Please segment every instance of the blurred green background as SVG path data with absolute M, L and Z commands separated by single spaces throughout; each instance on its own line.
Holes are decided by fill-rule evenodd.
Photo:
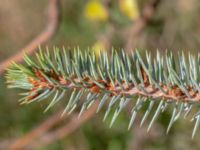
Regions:
M 61 18 L 58 30 L 52 40 L 48 41 L 46 45 L 50 48 L 55 45 L 59 47 L 74 47 L 78 46 L 82 49 L 92 48 L 95 52 L 99 49 L 105 49 L 109 51 L 112 47 L 119 49 L 126 47 L 130 29 L 139 18 L 144 7 L 148 4 L 148 0 L 140 0 L 136 1 L 132 0 L 87 0 L 61 0 Z M 69 150 L 143 150 L 190 150 L 196 150 L 200 149 L 200 144 L 199 139 L 200 137 L 199 130 L 194 140 L 191 139 L 193 124 L 188 120 L 181 119 L 177 121 L 168 135 L 166 135 L 166 130 L 171 114 L 170 110 L 162 114 L 149 133 L 146 132 L 147 124 L 143 127 L 139 127 L 140 114 L 133 128 L 129 132 L 127 128 L 130 118 L 130 114 L 125 111 L 121 114 L 112 128 L 109 128 L 109 122 L 102 123 L 103 111 L 70 135 L 47 146 L 38 148 L 40 150 L 60 150 L 64 149 Z M 162 52 L 167 49 L 175 52 L 179 50 L 188 51 L 194 54 L 199 53 L 200 41 L 200 0 L 161 0 L 153 17 L 134 42 L 133 47 L 138 47 L 142 54 L 146 48 L 154 53 L 157 49 Z M 47 23 L 47 12 L 48 0 L 37 1 L 31 0 L 0 0 L 0 61 L 3 61 L 10 56 L 16 53 L 41 32 L 45 27 Z M 4 75 L 0 75 L 0 149 L 4 150 L 15 140 L 24 135 L 37 126 L 43 121 L 57 111 L 62 108 L 62 104 L 56 106 L 46 113 L 42 113 L 48 103 L 33 103 L 27 106 L 20 106 L 17 100 L 19 99 L 18 90 L 8 89 L 7 90 Z M 63 124 L 67 124 L 66 120 Z

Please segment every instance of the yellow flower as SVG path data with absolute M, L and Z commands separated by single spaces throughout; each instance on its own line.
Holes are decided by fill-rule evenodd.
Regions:
M 108 12 L 104 5 L 99 1 L 97 0 L 90 0 L 86 5 L 84 11 L 84 13 L 86 17 L 87 18 L 92 21 L 106 21 L 108 18 Z
M 119 0 L 119 7 L 122 13 L 128 17 L 132 20 L 135 20 L 139 18 L 139 11 L 138 7 L 137 2 L 136 0 Z
M 100 52 L 101 50 L 101 52 L 105 50 L 105 43 L 104 43 L 101 41 L 97 41 L 92 47 L 92 49 L 97 57 L 99 57 Z

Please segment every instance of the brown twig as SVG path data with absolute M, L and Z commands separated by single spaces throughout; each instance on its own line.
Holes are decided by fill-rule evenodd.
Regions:
M 79 118 L 78 119 L 78 114 L 74 114 L 74 115 L 69 123 L 68 123 L 62 127 L 58 128 L 58 129 L 47 134 L 46 134 L 37 140 L 38 141 L 34 143 L 29 146 L 27 146 L 31 148 L 32 149 L 37 149 L 39 147 L 43 147 L 52 143 L 56 141 L 57 140 L 62 139 L 75 131 L 79 128 L 86 122 L 92 118 L 96 114 L 96 110 L 98 106 L 98 102 L 94 102 L 96 103 L 90 108 Z
M 142 12 L 142 14 L 140 18 L 136 21 L 134 22 L 133 26 L 129 29 L 127 38 L 127 43 L 125 45 L 125 49 L 128 53 L 132 52 L 130 51 L 136 47 L 136 45 L 137 41 L 145 27 L 147 26 L 149 22 L 153 17 L 155 13 L 157 7 L 160 1 L 161 0 L 151 0 L 144 8 Z
M 80 127 L 80 126 L 86 122 L 94 116 L 98 105 L 97 101 L 91 108 L 86 111 L 80 119 L 78 119 L 78 115 L 74 115 L 69 123 L 68 123 L 62 127 L 57 129 L 57 130 L 47 133 L 49 134 L 44 134 L 48 131 L 55 126 L 63 121 L 67 117 L 61 117 L 62 110 L 56 113 L 52 116 L 50 117 L 36 128 L 21 138 L 16 140 L 9 148 L 11 150 L 20 150 L 27 147 L 31 149 L 38 147 L 44 146 L 52 143 L 57 140 L 61 139 L 70 134 Z M 37 143 L 33 141 L 37 139 L 38 137 Z
M 11 143 L 10 150 L 19 150 L 23 148 L 27 145 L 29 144 L 35 139 L 39 137 L 45 133 L 47 131 L 56 125 L 62 122 L 65 118 L 66 117 L 60 117 L 61 113 L 61 111 L 58 112 L 51 116 L 41 124 L 37 127 L 31 131 L 21 138 L 17 139 L 12 145 Z
M 31 54 L 39 47 L 37 46 L 43 44 L 47 41 L 56 33 L 59 24 L 59 20 L 60 4 L 60 0 L 49 0 L 48 20 L 48 24 L 44 31 L 39 34 L 39 35 L 20 51 L 16 54 L 12 56 L 4 61 L 0 63 L 0 74 L 2 74 L 5 70 L 7 68 L 11 65 L 11 61 L 13 61 L 18 62 L 23 61 L 23 53 L 26 52 L 27 54 Z

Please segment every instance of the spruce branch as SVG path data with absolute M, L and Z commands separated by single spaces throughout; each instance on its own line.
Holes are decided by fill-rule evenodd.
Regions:
M 8 69 L 7 76 L 8 87 L 24 89 L 26 92 L 20 94 L 24 96 L 19 100 L 23 104 L 28 104 L 34 101 L 41 101 L 53 96 L 53 98 L 45 110 L 46 111 L 52 107 L 66 96 L 66 91 L 71 91 L 71 95 L 63 112 L 63 116 L 66 112 L 71 113 L 76 107 L 81 106 L 79 116 L 92 105 L 97 99 L 99 102 L 97 113 L 107 102 L 108 104 L 104 117 L 104 121 L 114 108 L 114 113 L 110 125 L 111 127 L 121 111 L 129 104 L 133 101 L 133 97 L 137 98 L 137 100 L 132 108 L 129 126 L 130 129 L 139 111 L 148 105 L 141 120 L 141 124 L 142 126 L 154 108 L 156 109 L 148 127 L 149 130 L 161 112 L 165 111 L 169 105 L 173 108 L 167 131 L 168 132 L 174 123 L 181 115 L 188 116 L 194 106 L 198 106 L 200 99 L 199 70 L 200 72 L 200 55 L 194 56 L 190 54 L 186 58 L 183 52 L 178 54 L 178 59 L 175 60 L 175 58 L 172 53 L 166 52 L 164 56 L 157 51 L 155 58 L 152 58 L 151 54 L 146 51 L 146 57 L 142 58 L 138 51 L 132 52 L 131 55 L 126 54 L 123 50 L 119 52 L 112 50 L 111 57 L 105 52 L 100 51 L 98 58 L 91 50 L 82 51 L 78 49 L 65 51 L 65 49 L 61 50 L 55 48 L 53 53 L 51 54 L 48 49 L 44 53 L 40 50 L 36 55 L 36 61 L 26 55 L 23 57 L 27 65 L 23 65 L 14 63 L 12 67 Z M 200 112 L 195 112 L 192 116 L 191 120 L 195 122 L 192 136 L 193 138 L 199 125 L 200 117 Z M 86 99 L 82 102 L 80 101 L 81 97 Z

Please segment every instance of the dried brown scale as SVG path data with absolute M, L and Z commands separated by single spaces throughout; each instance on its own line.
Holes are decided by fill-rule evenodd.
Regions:
M 177 86 L 175 85 L 170 88 L 169 89 L 167 85 L 163 84 L 160 85 L 163 90 L 167 92 L 165 93 L 164 93 L 154 86 L 150 84 L 149 80 L 143 71 L 143 76 L 145 79 L 144 88 L 147 92 L 147 93 L 143 91 L 138 89 L 134 84 L 129 84 L 128 87 L 124 80 L 123 82 L 122 80 L 122 85 L 124 88 L 124 90 L 120 87 L 118 82 L 116 80 L 114 84 L 114 85 L 109 81 L 105 81 L 101 79 L 100 79 L 96 81 L 100 83 L 105 86 L 105 90 L 107 90 L 111 92 L 111 96 L 120 94 L 123 95 L 139 95 L 155 99 L 160 99 L 169 100 L 173 101 L 173 100 L 177 101 L 186 102 L 199 102 L 200 100 L 200 94 L 195 90 L 191 87 L 187 88 L 189 94 L 190 94 L 191 98 L 188 98 L 186 94 Z M 42 75 L 39 71 L 36 71 L 38 79 L 30 78 L 28 80 L 33 86 L 32 91 L 34 91 L 38 88 L 49 88 L 47 89 L 60 88 L 58 87 L 60 86 L 49 83 Z M 84 76 L 82 80 L 78 79 L 76 76 L 72 75 L 74 76 L 69 77 L 76 83 L 82 84 L 84 87 L 94 93 L 100 93 L 102 89 L 88 77 Z M 72 88 L 76 88 L 81 89 L 81 87 L 78 87 L 73 83 L 69 80 L 68 80 L 63 77 L 59 77 L 54 72 L 54 79 L 55 79 L 63 86 L 64 86 Z M 90 83 L 88 84 L 90 85 L 85 85 L 84 82 Z M 142 84 L 138 84 L 138 86 L 142 86 Z
M 38 70 L 34 68 L 33 71 L 34 69 L 35 75 L 38 79 L 39 78 L 42 82 L 47 82 L 45 78 L 43 76 L 40 70 Z

